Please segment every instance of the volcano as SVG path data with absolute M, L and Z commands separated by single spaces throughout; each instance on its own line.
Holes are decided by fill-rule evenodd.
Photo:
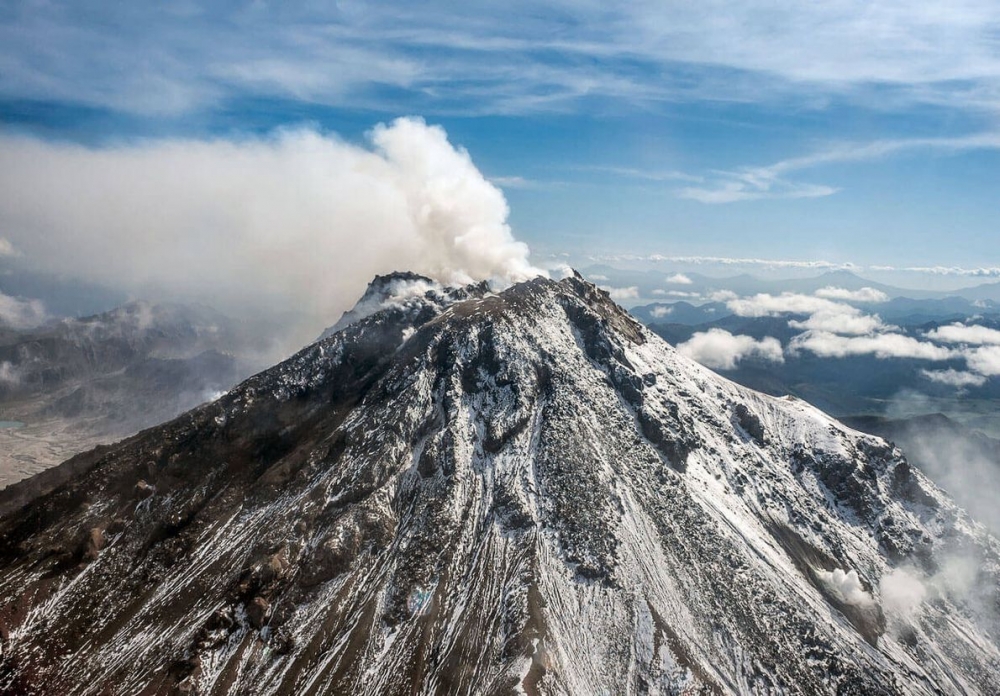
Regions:
M 619 694 L 1000 694 L 1000 544 L 885 442 L 847 428 L 800 400 L 770 397 L 738 386 L 681 356 L 582 278 L 535 279 L 495 293 L 485 284 L 452 289 L 408 273 L 377 278 L 357 308 L 311 346 L 206 405 L 121 443 L 70 459 L 48 483 L 29 480 L 0 493 L 0 691 L 17 694 Z

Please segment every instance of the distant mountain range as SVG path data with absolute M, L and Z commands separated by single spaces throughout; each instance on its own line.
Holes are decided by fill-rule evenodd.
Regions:
M 604 263 L 582 269 L 583 275 L 599 285 L 611 287 L 637 287 L 639 298 L 652 299 L 662 297 L 664 302 L 690 299 L 694 294 L 707 301 L 713 292 L 729 291 L 741 296 L 747 296 L 762 293 L 776 294 L 791 292 L 809 294 L 826 287 L 837 287 L 849 290 L 859 290 L 867 287 L 883 292 L 891 298 L 908 298 L 914 300 L 943 300 L 950 297 L 961 298 L 972 302 L 990 302 L 1000 309 L 1000 282 L 986 283 L 951 291 L 936 291 L 895 287 L 863 278 L 852 272 L 843 270 L 825 272 L 814 277 L 777 280 L 763 279 L 747 274 L 718 278 L 691 272 L 681 274 L 654 270 L 632 270 L 615 268 Z M 677 282 L 678 275 L 691 282 Z

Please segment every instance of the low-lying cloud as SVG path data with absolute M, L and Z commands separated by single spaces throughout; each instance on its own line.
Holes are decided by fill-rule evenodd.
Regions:
M 965 354 L 965 357 L 969 368 L 980 374 L 987 376 L 995 376 L 1000 375 L 1000 346 L 990 346 L 986 347 L 981 347 Z
M 880 317 L 873 315 L 865 315 L 855 311 L 840 311 L 823 310 L 813 314 L 805 321 L 791 320 L 788 323 L 791 328 L 813 331 L 820 331 L 838 334 L 859 335 L 870 334 L 883 327 Z M 847 307 L 847 310 L 852 310 L 855 308 Z
M 850 301 L 866 303 L 879 303 L 886 302 L 890 299 L 887 294 L 874 288 L 868 287 L 861 288 L 853 291 L 848 289 L 831 286 L 827 286 L 816 291 L 815 295 L 819 297 L 835 300 Z
M 281 131 L 268 136 L 233 139 L 140 141 L 98 148 L 9 135 L 0 137 L 0 230 L 11 248 L 38 269 L 118 286 L 134 295 L 163 294 L 201 300 L 230 310 L 269 307 L 315 317 L 321 326 L 330 323 L 353 304 L 373 275 L 398 270 L 413 270 L 449 284 L 493 279 L 511 283 L 543 273 L 531 264 L 527 246 L 513 238 L 504 194 L 484 177 L 465 150 L 450 143 L 444 130 L 413 117 L 374 127 L 364 147 L 312 129 Z
M 849 306 L 826 299 L 815 296 L 788 292 L 777 295 L 762 293 L 747 298 L 730 299 L 727 303 L 728 309 L 739 316 L 754 317 L 775 316 L 786 313 L 801 314 L 811 314 L 822 311 L 831 312 L 841 312 L 853 310 Z M 857 309 L 853 313 L 859 313 Z
M 904 358 L 934 361 L 948 360 L 960 356 L 955 350 L 925 342 L 899 333 L 887 333 L 859 336 L 843 336 L 824 331 L 811 331 L 794 337 L 790 343 L 790 351 L 807 350 L 821 357 L 844 357 L 871 354 L 878 358 Z
M 32 328 L 38 326 L 46 320 L 47 316 L 43 303 L 37 300 L 22 299 L 6 295 L 0 292 L 0 326 L 6 326 L 18 329 Z
M 927 332 L 926 337 L 934 341 L 948 343 L 983 345 L 1000 345 L 1000 330 L 978 325 L 968 325 L 956 322 L 952 324 L 940 327 Z
M 763 293 L 746 298 L 727 298 L 727 307 L 738 316 L 750 317 L 779 316 L 785 314 L 809 314 L 806 320 L 789 320 L 789 326 L 794 329 L 839 334 L 858 335 L 869 334 L 886 328 L 878 315 L 866 314 L 845 301 L 870 302 L 878 301 L 879 291 L 867 288 L 857 291 L 850 291 L 839 288 L 828 287 L 818 291 L 814 296 L 790 292 L 777 295 Z M 834 297 L 844 301 L 833 301 Z
M 968 370 L 923 370 L 922 375 L 931 381 L 961 389 L 983 385 L 988 377 L 1000 375 L 1000 331 L 984 326 L 955 323 L 934 329 L 919 337 L 902 333 L 898 327 L 884 323 L 878 314 L 869 313 L 852 303 L 865 305 L 885 302 L 889 298 L 882 292 L 869 286 L 854 291 L 829 285 L 811 294 L 789 292 L 776 294 L 761 293 L 747 297 L 738 297 L 729 290 L 713 294 L 710 299 L 723 302 L 734 315 L 751 318 L 788 316 L 788 327 L 802 332 L 792 337 L 785 349 L 791 356 L 805 350 L 825 359 L 869 355 L 882 359 L 902 358 L 933 362 L 965 360 Z M 705 338 L 687 348 L 704 352 L 703 363 L 732 370 L 736 362 L 724 356 L 738 353 L 738 345 L 730 340 L 726 351 L 723 337 L 715 336 L 710 340 Z
M 952 369 L 940 370 L 926 370 L 921 370 L 921 374 L 926 378 L 934 382 L 958 388 L 962 388 L 978 386 L 982 386 L 987 380 L 986 376 L 969 372 Z
M 619 287 L 615 287 L 603 286 L 602 289 L 608 292 L 610 297 L 617 302 L 625 300 L 637 299 L 639 296 L 639 289 L 637 286 Z
M 705 332 L 695 333 L 689 340 L 677 346 L 677 350 L 682 354 L 708 367 L 716 369 L 733 370 L 743 359 L 756 358 L 764 361 L 780 363 L 784 361 L 782 346 L 776 338 L 768 337 L 758 340 L 746 335 L 735 335 L 720 328 L 712 328 Z

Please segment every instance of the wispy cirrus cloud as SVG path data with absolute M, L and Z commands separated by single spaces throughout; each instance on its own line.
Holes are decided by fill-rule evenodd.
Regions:
M 767 178 L 750 171 L 719 172 L 716 180 L 703 187 L 682 187 L 675 192 L 678 197 L 708 204 L 720 204 L 769 199 L 792 199 L 825 197 L 835 194 L 839 189 L 829 186 L 786 181 L 775 178 Z
M 714 172 L 705 178 L 703 185 L 684 187 L 676 191 L 677 196 L 709 204 L 718 204 L 767 199 L 817 198 L 836 194 L 839 189 L 833 186 L 791 180 L 788 175 L 805 170 L 815 169 L 827 165 L 874 160 L 909 151 L 928 150 L 951 154 L 974 150 L 1000 150 L 1000 132 L 989 131 L 957 137 L 891 139 L 862 143 L 840 144 L 808 155 L 786 159 L 762 167 L 743 167 L 735 170 Z
M 591 260 L 607 262 L 634 262 L 663 263 L 698 266 L 705 265 L 763 267 L 774 269 L 833 270 L 860 270 L 865 267 L 851 262 L 833 262 L 825 260 L 793 259 L 770 259 L 750 257 L 692 256 L 668 255 L 655 253 L 647 255 L 621 254 L 594 256 Z
M 644 169 L 634 167 L 595 165 L 579 165 L 572 167 L 572 170 L 580 172 L 592 172 L 645 182 L 701 182 L 705 180 L 703 176 L 692 174 L 678 170 Z
M 535 190 L 548 189 L 567 185 L 567 182 L 556 180 L 543 180 L 525 177 L 518 175 L 507 175 L 503 176 L 493 176 L 489 177 L 489 181 L 495 185 L 503 189 Z
M 750 257 L 696 256 L 666 255 L 658 253 L 644 255 L 634 254 L 615 254 L 591 256 L 589 260 L 612 263 L 619 262 L 635 263 L 670 264 L 694 266 L 708 266 L 762 268 L 770 270 L 790 269 L 797 270 L 870 272 L 889 273 L 910 273 L 977 278 L 1000 278 L 1000 267 L 920 266 L 876 264 L 866 265 L 848 261 L 838 262 L 821 259 L 774 259 Z
M 428 113 L 532 113 L 568 109 L 595 98 L 635 105 L 696 99 L 756 102 L 794 98 L 800 101 L 835 95 L 859 101 L 921 103 L 994 110 L 1000 102 L 1000 61 L 995 42 L 1000 10 L 995 3 L 979 0 L 924 4 L 846 0 L 818 3 L 773 2 L 629 3 L 489 1 L 466 7 L 434 0 L 416 6 L 398 1 L 378 4 L 252 3 L 233 8 L 205 2 L 101 4 L 12 2 L 6 6 L 0 25 L 0 93 L 10 98 L 63 100 L 141 113 L 184 113 L 240 96 L 285 98 L 334 105 L 346 102 L 384 109 L 398 108 L 401 99 Z

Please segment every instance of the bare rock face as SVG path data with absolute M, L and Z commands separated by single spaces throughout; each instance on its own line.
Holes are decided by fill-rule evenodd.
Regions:
M 184 417 L 73 461 L 73 476 L 49 493 L 18 502 L 0 521 L 0 693 L 81 694 L 743 693 L 876 694 L 1000 693 L 999 544 L 883 441 L 851 431 L 798 400 L 771 398 L 737 386 L 680 356 L 579 276 L 556 282 L 540 278 L 494 294 L 484 286 L 445 288 L 410 273 L 378 278 L 362 302 L 319 342 Z
M 88 531 L 84 546 L 84 558 L 88 560 L 92 561 L 97 559 L 106 542 L 104 529 L 100 527 L 93 527 Z
M 264 627 L 271 612 L 271 606 L 269 602 L 262 597 L 255 597 L 248 606 L 246 611 L 250 626 L 258 630 Z

